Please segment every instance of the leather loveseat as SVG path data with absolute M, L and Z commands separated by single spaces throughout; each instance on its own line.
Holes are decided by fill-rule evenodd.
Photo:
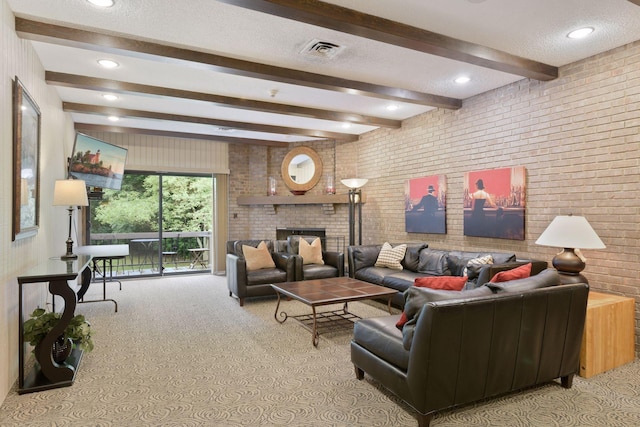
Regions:
M 408 243 L 404 258 L 401 262 L 403 270 L 396 270 L 385 267 L 375 267 L 382 245 L 364 245 L 348 246 L 347 251 L 349 276 L 360 280 L 395 289 L 399 292 L 391 299 L 394 306 L 402 308 L 404 304 L 404 291 L 414 284 L 415 278 L 430 276 L 445 276 L 449 275 L 458 276 L 468 275 L 469 279 L 464 289 L 472 289 L 480 286 L 487 282 L 498 272 L 514 268 L 532 262 L 531 276 L 537 274 L 548 267 L 547 261 L 517 259 L 515 253 L 491 251 L 466 251 L 433 249 L 429 248 L 427 243 Z M 464 269 L 470 260 L 481 258 L 491 254 L 493 264 L 474 266 L 465 273 Z M 395 247 L 399 244 L 391 244 Z
M 359 320 L 355 325 L 351 348 L 351 357 L 358 379 L 363 379 L 365 372 L 416 410 L 420 427 L 427 427 L 436 412 L 549 382 L 560 378 L 562 387 L 571 388 L 574 374 L 579 370 L 579 357 L 585 317 L 588 292 L 588 284 L 559 285 L 560 280 L 556 271 L 550 268 L 535 276 L 496 284 L 487 284 L 470 291 L 444 291 L 412 287 L 407 293 L 405 309 L 410 308 L 415 313 L 400 331 L 396 325 L 400 315 Z

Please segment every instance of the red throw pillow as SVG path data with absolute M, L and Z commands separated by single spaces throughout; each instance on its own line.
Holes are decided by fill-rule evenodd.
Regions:
M 532 266 L 532 262 L 513 269 L 499 272 L 493 276 L 490 282 L 493 283 L 497 283 L 509 281 L 519 279 L 530 277 Z
M 432 289 L 451 290 L 455 291 L 459 291 L 463 288 L 467 281 L 467 276 L 438 276 L 434 277 L 424 277 L 416 278 L 414 282 L 414 286 L 421 287 L 428 287 Z
M 409 321 L 408 320 L 406 313 L 403 311 L 400 318 L 396 324 L 396 327 L 400 329 L 402 329 L 404 325 L 405 324 Z
M 467 276 L 434 276 L 432 277 L 427 277 L 415 278 L 413 286 L 420 287 L 427 287 L 433 289 L 459 291 L 463 288 L 467 281 Z M 396 325 L 400 330 L 408 320 L 406 313 L 404 311 Z

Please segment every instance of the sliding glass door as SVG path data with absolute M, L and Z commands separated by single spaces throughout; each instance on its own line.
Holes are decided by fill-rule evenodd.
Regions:
M 127 244 L 130 256 L 113 266 L 113 274 L 118 277 L 210 271 L 212 218 L 213 196 L 213 177 L 139 173 L 125 173 L 121 191 L 105 190 L 101 197 L 90 201 L 88 228 L 89 244 Z

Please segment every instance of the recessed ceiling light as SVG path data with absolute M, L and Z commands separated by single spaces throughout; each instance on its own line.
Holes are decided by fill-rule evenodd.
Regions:
M 115 68 L 119 66 L 119 64 L 115 61 L 107 59 L 101 59 L 97 61 L 102 67 L 107 68 Z
M 119 117 L 115 116 L 109 116 L 108 119 L 110 121 L 115 122 L 119 121 Z
M 468 83 L 471 79 L 469 77 L 465 76 L 460 76 L 453 81 L 458 84 L 464 84 Z
M 567 37 L 573 39 L 578 39 L 583 38 L 589 35 L 593 32 L 594 32 L 594 28 L 592 27 L 584 27 L 586 28 L 582 28 L 575 30 L 574 30 L 567 34 Z
M 389 111 L 395 111 L 399 109 L 399 105 L 395 104 L 391 104 L 386 107 L 386 109 Z
M 113 94 L 103 94 L 102 97 L 107 100 L 112 101 L 114 101 L 118 99 L 118 96 L 117 96 Z
M 114 5 L 114 0 L 86 0 L 90 3 L 96 6 L 101 7 L 110 7 Z

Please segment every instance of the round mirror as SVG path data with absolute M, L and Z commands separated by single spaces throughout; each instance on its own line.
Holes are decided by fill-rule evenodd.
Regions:
M 310 148 L 302 146 L 303 147 L 297 147 L 289 151 L 282 162 L 281 169 L 282 178 L 285 184 L 294 195 L 301 195 L 315 186 L 318 182 L 322 174 L 322 162 L 317 152 Z

